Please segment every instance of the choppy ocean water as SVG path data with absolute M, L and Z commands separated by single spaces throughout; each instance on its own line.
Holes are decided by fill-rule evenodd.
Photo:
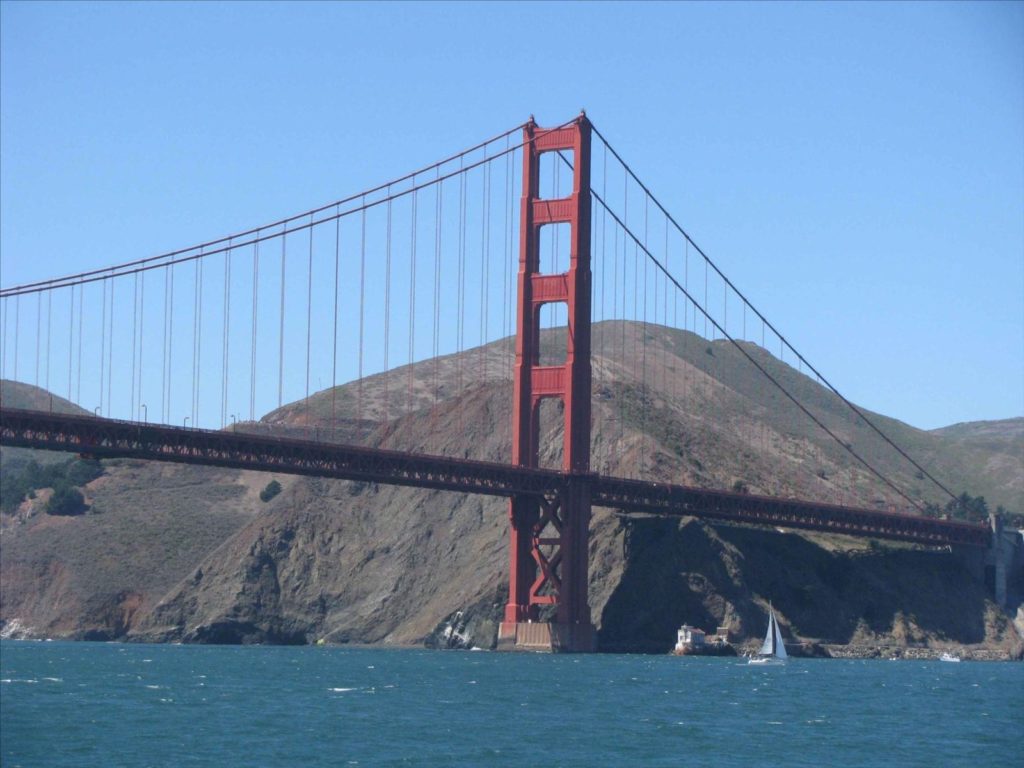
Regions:
M 88 766 L 687 766 L 1024 766 L 1024 664 L 806 660 L 793 660 L 784 668 L 748 667 L 741 660 L 614 655 L 579 656 L 302 647 L 221 647 L 6 641 L 0 644 L 0 764 L 7 767 Z

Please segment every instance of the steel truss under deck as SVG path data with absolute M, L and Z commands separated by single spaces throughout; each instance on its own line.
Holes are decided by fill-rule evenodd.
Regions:
M 710 520 L 763 525 L 906 541 L 938 546 L 953 545 L 987 547 L 991 536 L 988 526 L 851 507 L 609 477 L 588 473 L 571 473 L 488 462 L 406 453 L 313 440 L 263 436 L 244 432 L 194 429 L 0 407 L 0 444 L 75 453 L 101 458 L 122 457 L 354 480 L 514 498 L 528 497 L 542 500 L 557 521 L 558 511 L 550 501 L 588 487 L 591 504 L 627 512 L 696 517 Z

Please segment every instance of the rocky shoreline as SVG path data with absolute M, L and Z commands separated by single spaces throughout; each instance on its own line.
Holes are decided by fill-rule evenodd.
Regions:
M 822 648 L 829 658 L 850 659 L 874 659 L 924 661 L 937 661 L 943 653 L 951 653 L 966 661 L 1024 661 L 1024 653 L 1020 647 L 1014 652 L 1000 649 L 980 648 L 968 646 L 952 646 L 941 648 L 929 648 L 865 645 L 823 645 Z
M 1024 645 L 1014 651 L 980 647 L 951 645 L 938 648 L 867 644 L 834 644 L 809 642 L 785 645 L 790 658 L 890 660 L 917 661 L 936 661 L 945 653 L 950 653 L 965 661 L 990 662 L 1024 662 Z M 137 637 L 111 638 L 88 632 L 79 632 L 55 638 L 41 636 L 15 619 L 0 625 L 0 640 L 48 641 L 57 640 L 80 642 L 151 642 L 155 644 L 167 644 L 162 641 L 143 640 Z M 318 641 L 317 645 L 343 645 L 350 647 L 426 648 L 436 650 L 470 650 L 475 651 L 494 650 L 453 641 L 454 632 L 446 642 L 428 641 L 423 644 L 408 644 L 338 643 Z M 749 649 L 728 644 L 725 648 L 710 649 L 702 653 L 671 653 L 680 656 L 707 656 L 734 657 L 747 655 Z

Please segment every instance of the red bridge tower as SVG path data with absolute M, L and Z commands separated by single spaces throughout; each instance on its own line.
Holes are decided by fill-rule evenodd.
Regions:
M 595 649 L 595 635 L 588 604 L 588 533 L 591 508 L 589 482 L 591 419 L 591 271 L 590 124 L 584 113 L 569 126 L 547 130 L 538 128 L 531 118 L 524 130 L 523 168 L 512 445 L 512 464 L 533 468 L 538 466 L 541 399 L 561 398 L 564 415 L 563 470 L 570 475 L 563 491 L 545 498 L 518 496 L 510 501 L 511 548 L 509 597 L 498 638 L 499 648 L 588 652 Z M 541 366 L 539 309 L 547 303 L 565 303 L 568 311 L 567 355 L 563 365 Z M 555 151 L 572 152 L 573 188 L 570 196 L 558 199 L 541 199 L 539 192 L 540 155 Z M 541 274 L 539 248 L 541 227 L 567 222 L 571 227 L 569 269 L 562 274 Z M 547 607 L 541 622 L 541 605 Z

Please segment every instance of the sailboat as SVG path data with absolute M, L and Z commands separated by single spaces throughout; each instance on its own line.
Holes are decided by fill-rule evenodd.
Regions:
M 748 659 L 748 664 L 776 665 L 786 662 L 787 656 L 780 629 L 773 610 L 770 604 L 770 616 L 766 636 L 759 653 Z

